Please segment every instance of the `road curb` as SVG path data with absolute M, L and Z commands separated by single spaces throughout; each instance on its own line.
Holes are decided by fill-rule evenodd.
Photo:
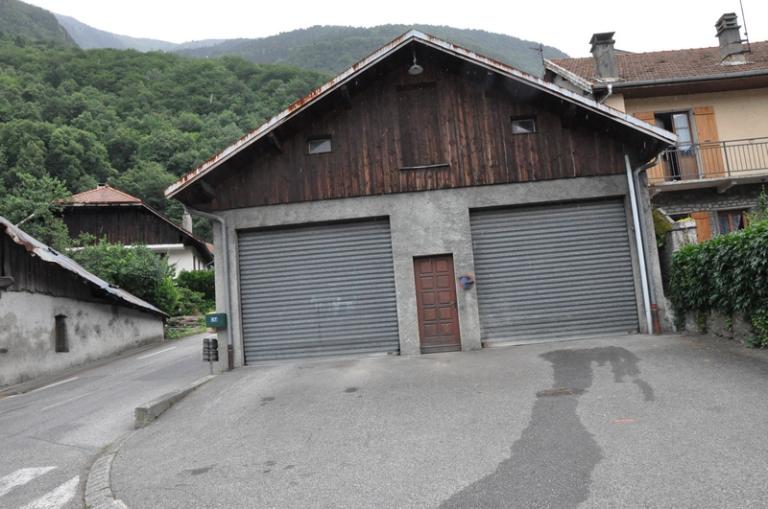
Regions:
M 128 433 L 106 448 L 100 456 L 93 462 L 86 479 L 84 494 L 84 504 L 86 509 L 129 509 L 126 504 L 115 497 L 111 487 L 111 471 L 113 462 L 123 444 L 141 428 L 155 420 L 172 405 L 215 377 L 217 375 L 208 375 L 193 382 L 186 387 L 167 394 L 135 409 L 136 420 L 135 424 L 136 430 Z
M 90 469 L 86 480 L 85 487 L 84 502 L 86 509 L 128 509 L 127 505 L 120 500 L 115 498 L 111 488 L 111 469 L 113 461 L 122 445 L 134 432 L 130 432 L 119 439 L 111 445 L 95 460 Z
M 173 405 L 204 384 L 212 379 L 217 375 L 208 375 L 193 382 L 187 387 L 168 393 L 158 398 L 136 408 L 135 411 L 135 429 L 139 429 L 146 426 L 155 420 Z

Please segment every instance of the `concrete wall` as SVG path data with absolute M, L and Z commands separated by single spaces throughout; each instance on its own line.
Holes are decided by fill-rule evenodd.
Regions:
M 685 332 L 693 334 L 708 334 L 712 336 L 738 341 L 743 344 L 748 344 L 749 339 L 755 336 L 751 323 L 742 316 L 737 314 L 731 317 L 728 317 L 716 312 L 713 312 L 706 315 L 706 319 L 700 323 L 700 317 L 695 313 L 687 313 L 685 319 Z
M 695 189 L 683 191 L 666 191 L 656 194 L 653 198 L 653 205 L 661 208 L 668 214 L 674 215 L 702 211 L 715 211 L 720 210 L 752 208 L 757 205 L 762 184 L 748 184 L 735 186 L 722 193 L 717 192 L 716 188 Z
M 0 295 L 0 386 L 15 384 L 43 375 L 50 375 L 70 367 L 82 364 L 111 355 L 126 349 L 150 342 L 159 342 L 163 340 L 163 322 L 159 316 L 120 306 L 88 302 L 36 293 L 2 291 Z M 55 315 L 66 315 L 69 352 L 55 353 L 54 332 Z
M 231 318 L 236 366 L 243 364 L 242 341 L 238 277 L 237 230 L 255 228 L 374 217 L 389 217 L 391 228 L 401 354 L 407 355 L 420 353 L 413 258 L 421 255 L 453 254 L 456 276 L 475 273 L 470 224 L 470 209 L 499 206 L 580 200 L 605 197 L 623 197 L 626 205 L 640 320 L 643 327 L 645 323 L 634 244 L 625 175 L 564 179 L 520 184 L 500 185 L 311 202 L 221 211 L 228 225 L 228 253 L 224 253 L 221 232 L 215 227 L 216 258 L 221 260 L 228 255 L 233 306 Z M 479 314 L 475 287 L 470 290 L 457 289 L 460 330 L 463 350 L 481 348 Z M 224 263 L 216 263 L 217 309 L 224 310 L 225 283 Z M 221 348 L 220 359 L 226 359 L 226 332 L 219 334 Z M 655 248 L 651 250 L 651 269 L 658 271 L 659 263 Z M 653 238 L 652 223 L 646 221 L 644 229 Z M 225 368 L 225 362 L 219 362 L 220 369 Z
M 712 106 L 714 110 L 718 133 L 720 140 L 731 140 L 761 137 L 768 137 L 768 88 L 746 90 L 647 98 L 633 99 L 625 98 L 625 111 L 631 113 L 653 111 L 657 112 L 662 111 L 688 110 L 698 106 Z

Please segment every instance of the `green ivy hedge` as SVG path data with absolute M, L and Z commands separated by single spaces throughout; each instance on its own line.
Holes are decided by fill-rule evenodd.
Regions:
M 682 328 L 686 313 L 693 312 L 700 317 L 716 312 L 729 317 L 737 313 L 751 321 L 756 334 L 752 343 L 756 346 L 768 346 L 768 220 L 754 223 L 744 230 L 716 237 L 703 243 L 687 245 L 674 254 L 671 268 L 669 297 L 673 305 L 678 326 Z

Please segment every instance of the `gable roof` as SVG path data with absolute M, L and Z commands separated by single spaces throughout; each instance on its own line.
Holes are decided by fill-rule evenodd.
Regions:
M 39 258 L 44 262 L 54 264 L 73 274 L 95 290 L 103 297 L 131 307 L 136 308 L 162 316 L 167 316 L 164 312 L 149 303 L 118 287 L 114 286 L 93 274 L 89 272 L 72 259 L 58 252 L 34 238 L 14 225 L 4 217 L 0 216 L 0 229 L 15 243 L 23 247 L 28 254 Z
M 171 219 L 148 205 L 138 198 L 105 184 L 100 184 L 96 188 L 76 194 L 61 202 L 64 207 L 113 206 L 130 206 L 141 207 L 181 234 L 187 239 L 186 243 L 192 244 L 208 263 L 213 259 L 213 251 L 208 244 L 172 221 Z
M 142 200 L 110 186 L 106 184 L 101 184 L 93 189 L 76 194 L 64 201 L 68 203 L 95 204 L 128 203 L 142 203 Z
M 617 51 L 615 56 L 620 80 L 613 86 L 654 81 L 664 82 L 668 80 L 722 78 L 745 73 L 768 74 L 768 41 L 751 42 L 751 53 L 744 53 L 747 62 L 743 64 L 721 64 L 722 58 L 719 47 L 715 47 L 636 53 Z M 593 85 L 599 83 L 596 73 L 594 59 L 590 57 L 545 60 L 545 68 L 565 76 L 558 67 L 571 73 Z
M 255 130 L 247 134 L 167 188 L 164 194 L 170 198 L 211 172 L 223 163 L 315 103 L 350 81 L 364 71 L 375 65 L 406 45 L 414 41 L 454 56 L 545 92 L 613 120 L 664 143 L 673 144 L 677 140 L 673 134 L 619 111 L 592 100 L 514 68 L 456 45 L 418 31 L 412 30 L 398 37 L 304 97 L 298 100 Z

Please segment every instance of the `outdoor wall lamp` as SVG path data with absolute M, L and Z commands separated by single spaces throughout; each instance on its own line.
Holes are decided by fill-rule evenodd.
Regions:
M 410 75 L 415 76 L 422 74 L 424 70 L 422 66 L 417 63 L 416 55 L 415 54 L 415 49 L 413 52 L 413 64 L 409 67 L 408 72 Z

